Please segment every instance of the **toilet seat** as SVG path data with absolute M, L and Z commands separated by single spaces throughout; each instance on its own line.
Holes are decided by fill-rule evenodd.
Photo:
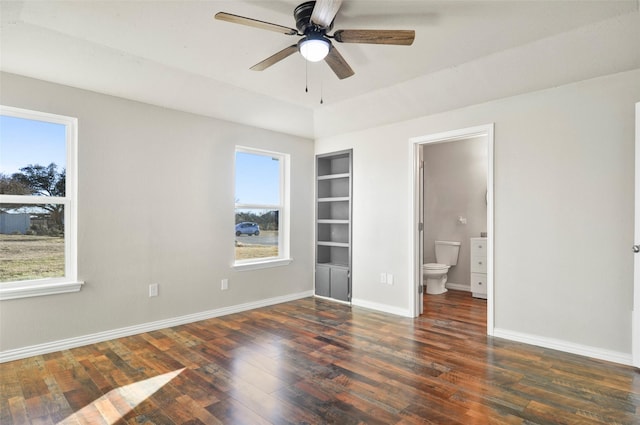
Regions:
M 434 271 L 441 270 L 448 270 L 449 266 L 445 264 L 435 263 L 427 263 L 423 265 L 423 269 L 426 270 Z

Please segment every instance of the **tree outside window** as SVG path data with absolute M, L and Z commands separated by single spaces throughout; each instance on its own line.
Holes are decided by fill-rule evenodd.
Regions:
M 0 269 L 0 300 L 45 294 L 33 289 L 45 281 L 48 288 L 55 286 L 55 293 L 80 289 L 76 281 L 75 200 L 75 136 L 76 120 L 72 118 L 2 106 L 0 110 L 0 255 L 3 265 Z M 63 283 L 74 281 L 72 290 Z M 69 165 L 71 169 L 72 181 L 69 181 Z M 19 294 L 31 284 L 30 289 Z

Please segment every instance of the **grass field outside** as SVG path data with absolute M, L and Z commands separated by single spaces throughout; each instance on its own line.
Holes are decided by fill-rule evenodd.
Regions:
M 263 258 L 276 257 L 278 256 L 277 236 L 277 232 L 273 231 L 262 231 L 260 237 L 244 236 L 236 237 L 235 248 L 235 261 L 242 260 Z M 267 241 L 274 241 L 269 243 L 261 243 L 262 240 Z
M 0 282 L 28 280 L 64 276 L 65 269 L 64 249 L 64 238 L 58 237 L 27 235 L 10 235 L 0 234 Z M 278 246 L 256 243 L 249 237 L 240 241 L 236 241 L 235 252 L 235 259 L 240 260 L 278 257 Z
M 0 282 L 16 281 L 56 277 L 63 277 L 65 272 L 64 245 L 64 237 L 59 237 L 20 235 L 10 235 L 0 234 Z
M 236 246 L 235 250 L 236 254 L 236 260 L 240 260 L 260 258 L 277 257 L 278 253 L 277 246 L 251 245 L 247 245 L 245 246 Z

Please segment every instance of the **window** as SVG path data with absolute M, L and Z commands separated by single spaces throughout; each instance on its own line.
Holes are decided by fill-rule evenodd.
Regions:
M 9 107 L 0 106 L 0 256 L 2 263 L 0 270 L 0 300 L 78 291 L 83 283 L 77 281 L 76 236 L 76 160 L 77 120 L 73 118 Z
M 288 180 L 288 155 L 284 154 L 240 147 L 236 147 L 235 157 L 235 267 L 239 269 L 275 266 L 290 263 L 289 259 Z

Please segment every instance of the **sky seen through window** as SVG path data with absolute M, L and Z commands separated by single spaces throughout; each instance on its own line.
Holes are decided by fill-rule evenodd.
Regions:
M 52 162 L 56 164 L 59 172 L 66 167 L 66 130 L 65 125 L 2 115 L 0 115 L 0 172 L 8 176 L 20 172 L 20 168 L 30 165 L 37 165 L 47 166 Z

